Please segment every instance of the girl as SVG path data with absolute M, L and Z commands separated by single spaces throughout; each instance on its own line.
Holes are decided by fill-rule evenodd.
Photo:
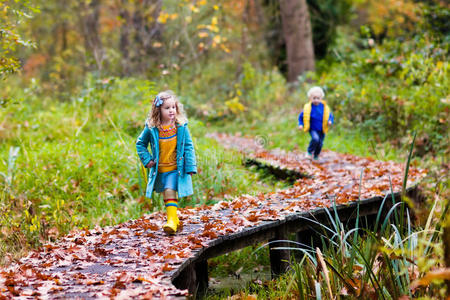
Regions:
M 197 173 L 196 160 L 192 140 L 187 125 L 187 120 L 184 113 L 183 107 L 176 96 L 172 91 L 165 91 L 158 94 L 154 100 L 143 130 L 139 136 L 136 143 L 137 152 L 140 159 L 144 166 L 150 169 L 146 192 L 146 196 L 150 198 L 154 190 L 159 193 L 162 193 L 167 213 L 167 223 L 163 226 L 163 230 L 168 234 L 174 234 L 179 228 L 179 220 L 177 216 L 177 193 L 180 198 L 193 194 L 192 180 L 191 175 Z M 151 155 L 146 147 L 150 144 Z

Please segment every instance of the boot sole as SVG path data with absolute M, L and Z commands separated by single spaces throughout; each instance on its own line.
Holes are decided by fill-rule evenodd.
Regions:
M 176 229 L 175 231 L 172 227 L 167 226 L 163 226 L 163 229 L 166 234 L 172 235 L 176 233 Z

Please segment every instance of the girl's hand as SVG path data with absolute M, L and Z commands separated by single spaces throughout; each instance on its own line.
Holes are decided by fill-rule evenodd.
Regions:
M 328 125 L 332 125 L 332 122 L 330 121 L 328 121 Z
M 301 125 L 299 125 L 298 128 L 299 130 L 303 130 L 303 126 Z
M 190 172 L 187 173 L 192 176 L 192 175 L 196 173 Z
M 156 163 L 155 162 L 151 160 L 146 166 L 147 168 L 151 168 L 151 167 L 155 166 Z

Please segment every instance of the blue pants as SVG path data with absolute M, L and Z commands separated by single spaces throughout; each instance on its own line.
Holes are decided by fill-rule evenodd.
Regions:
M 313 154 L 316 158 L 320 153 L 322 148 L 325 135 L 323 131 L 310 130 L 309 132 L 311 136 L 311 140 L 307 149 L 308 153 Z

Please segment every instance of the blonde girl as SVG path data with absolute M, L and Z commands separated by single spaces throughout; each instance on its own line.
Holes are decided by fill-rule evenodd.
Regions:
M 136 147 L 138 155 L 143 165 L 149 169 L 148 180 L 146 191 L 146 196 L 151 198 L 153 191 L 163 194 L 167 215 L 167 223 L 163 226 L 163 230 L 168 234 L 175 234 L 179 228 L 179 220 L 177 214 L 178 198 L 192 195 L 193 191 L 191 175 L 197 173 L 195 152 L 182 105 L 176 96 L 172 91 L 162 91 L 154 99 L 143 130 L 139 136 L 136 143 Z M 147 150 L 149 144 L 151 153 Z

